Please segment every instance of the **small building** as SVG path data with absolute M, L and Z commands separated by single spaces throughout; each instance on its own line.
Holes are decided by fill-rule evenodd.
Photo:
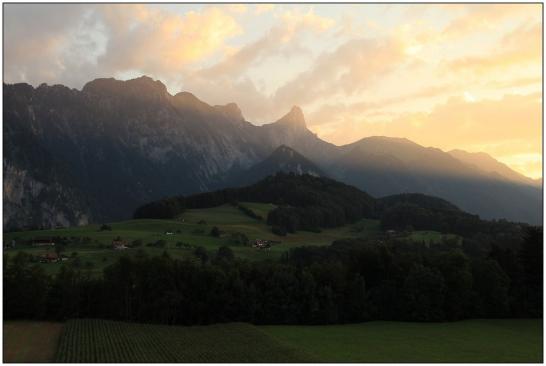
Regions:
M 112 242 L 112 248 L 115 250 L 123 250 L 128 248 L 127 246 L 127 242 L 123 240 L 119 240 L 115 239 Z
M 16 244 L 16 242 L 13 238 L 10 242 L 7 242 L 5 241 L 3 246 L 5 250 L 6 249 L 15 248 Z
M 49 253 L 42 254 L 40 257 L 40 262 L 43 263 L 52 263 L 57 262 L 59 261 L 59 257 L 56 253 L 52 253 L 48 252 Z
M 165 235 L 174 235 L 174 232 L 168 231 L 167 232 L 166 230 Z
M 37 238 L 32 240 L 32 245 L 35 246 L 55 246 L 55 243 L 53 239 L 51 238 Z
M 271 241 L 259 239 L 256 239 L 253 244 L 253 248 L 254 247 L 258 249 L 265 249 L 269 250 L 271 246 Z

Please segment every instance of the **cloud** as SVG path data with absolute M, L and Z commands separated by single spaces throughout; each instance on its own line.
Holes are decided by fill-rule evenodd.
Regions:
M 395 137 L 404 137 L 426 146 L 433 146 L 447 150 L 458 148 L 470 151 L 484 151 L 507 162 L 521 161 L 520 167 L 526 164 L 530 166 L 535 163 L 524 164 L 523 156 L 540 153 L 542 145 L 541 105 L 542 101 L 542 93 L 533 93 L 525 95 L 506 95 L 499 100 L 490 99 L 468 102 L 462 96 L 452 97 L 446 102 L 438 105 L 430 112 L 406 113 L 392 120 L 371 121 L 364 115 L 359 115 L 358 110 L 345 109 L 335 122 L 311 126 L 314 131 L 321 137 L 338 144 L 346 144 L 367 136 L 380 135 Z M 535 176 L 537 170 L 519 171 Z
M 64 83 L 79 87 L 86 81 L 99 76 L 114 76 L 129 72 L 152 75 L 165 81 L 179 78 L 179 74 L 192 63 L 199 62 L 223 50 L 228 39 L 242 33 L 242 27 L 229 13 L 241 8 L 225 7 L 205 7 L 201 10 L 189 11 L 183 14 L 144 4 L 132 4 L 36 5 L 8 4 L 6 8 L 5 48 L 6 62 L 5 76 L 8 81 L 25 81 L 35 84 L 43 82 Z
M 243 4 L 229 4 L 228 7 L 229 11 L 235 14 L 245 14 L 248 10 L 247 6 Z
M 333 20 L 316 15 L 311 8 L 306 12 L 295 10 L 286 11 L 279 16 L 279 22 L 255 41 L 247 44 L 210 67 L 198 69 L 185 74 L 183 80 L 184 88 L 206 96 L 213 103 L 221 103 L 228 102 L 227 97 L 231 98 L 239 103 L 249 119 L 254 120 L 265 120 L 280 114 L 279 110 L 287 109 L 289 104 L 278 106 L 273 99 L 263 94 L 247 74 L 249 70 L 264 63 L 271 58 L 282 57 L 288 59 L 294 55 L 307 53 L 307 50 L 298 43 L 305 34 L 319 35 L 335 26 Z
M 256 4 L 254 13 L 257 15 L 263 14 L 272 11 L 275 7 L 275 5 L 273 4 Z
M 498 157 L 498 160 L 508 165 L 514 169 L 530 177 L 535 178 L 542 178 L 542 153 L 523 153 L 521 154 L 503 155 Z
M 296 10 L 285 11 L 281 16 L 283 32 L 281 39 L 282 42 L 288 42 L 292 40 L 297 32 L 303 30 L 307 30 L 318 33 L 325 31 L 333 27 L 336 22 L 332 19 L 317 15 L 311 8 L 307 12 L 303 13 Z
M 380 99 L 373 101 L 364 101 L 349 103 L 338 102 L 334 104 L 330 103 L 325 103 L 308 115 L 309 125 L 314 126 L 324 124 L 330 124 L 334 122 L 338 122 L 342 120 L 348 122 L 354 115 L 358 120 L 361 116 L 384 115 L 383 111 L 388 109 L 392 106 L 407 102 L 414 102 L 419 99 L 436 97 L 459 89 L 456 85 L 448 84 L 438 84 L 421 88 L 413 92 L 387 98 Z
M 106 72 L 116 72 L 120 70 L 138 70 L 143 73 L 169 77 L 182 71 L 185 66 L 209 56 L 218 51 L 227 39 L 241 33 L 243 28 L 227 12 L 215 7 L 208 7 L 200 11 L 190 11 L 182 15 L 148 7 L 143 5 L 136 5 L 121 7 L 114 5 L 100 8 L 105 22 L 109 36 L 106 52 L 98 60 Z
M 332 52 L 322 54 L 315 62 L 313 68 L 301 74 L 276 91 L 275 98 L 276 102 L 281 105 L 309 103 L 321 97 L 332 96 L 338 93 L 353 94 L 364 89 L 372 87 L 373 83 L 382 78 L 386 74 L 399 67 L 404 60 L 404 53 L 400 43 L 394 39 L 379 40 L 373 39 L 354 39 L 344 43 Z
M 173 94 L 184 88 L 211 104 L 238 103 L 249 121 L 270 122 L 297 103 L 307 114 L 308 124 L 323 137 L 341 144 L 372 133 L 408 137 L 424 144 L 485 150 L 510 161 L 523 161 L 525 154 L 536 154 L 540 149 L 536 124 L 540 94 L 532 94 L 542 84 L 542 4 L 495 4 L 349 5 L 326 12 L 329 6 L 253 4 L 180 5 L 122 4 L 6 4 L 4 8 L 4 78 L 5 82 L 60 83 L 77 88 L 97 77 L 129 78 L 145 74 L 165 82 Z
M 445 66 L 446 70 L 458 72 L 488 73 L 509 68 L 514 66 L 521 67 L 533 62 L 539 68 L 542 58 L 542 53 L 541 49 L 542 39 L 542 25 L 539 23 L 524 24 L 504 36 L 496 52 L 486 55 L 464 57 L 448 62 Z
M 25 81 L 34 83 L 49 82 L 61 82 L 57 77 L 67 69 L 73 67 L 78 68 L 87 61 L 71 47 L 83 46 L 91 54 L 96 46 L 89 37 L 77 37 L 82 35 L 79 29 L 81 24 L 86 22 L 86 17 L 92 10 L 90 6 L 83 4 L 65 4 L 61 5 L 47 4 L 6 4 L 4 8 L 5 13 L 4 36 L 4 76 L 7 82 L 16 82 Z
M 441 40 L 446 41 L 456 38 L 460 38 L 475 33 L 483 33 L 492 31 L 496 31 L 501 27 L 501 22 L 511 19 L 523 17 L 533 17 L 537 20 L 540 20 L 541 6 L 537 4 L 525 4 L 522 3 L 518 4 L 446 4 L 441 7 L 444 11 L 449 11 L 461 14 L 446 26 L 441 33 Z

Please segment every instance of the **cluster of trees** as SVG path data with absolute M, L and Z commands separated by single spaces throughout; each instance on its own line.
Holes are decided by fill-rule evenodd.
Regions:
M 240 201 L 271 203 L 280 206 L 270 212 L 267 219 L 268 224 L 281 227 L 283 231 L 292 232 L 300 229 L 309 230 L 315 230 L 320 227 L 334 227 L 344 225 L 364 217 L 376 217 L 376 203 L 374 198 L 356 188 L 328 178 L 279 172 L 275 175 L 267 177 L 261 181 L 247 187 L 220 190 L 213 192 L 202 193 L 186 197 L 179 196 L 150 203 L 137 209 L 134 218 L 172 218 L 183 213 L 184 209 L 213 207 L 229 203 L 237 205 L 241 210 L 252 217 L 261 218 L 245 206 L 236 203 Z
M 236 202 L 243 201 L 273 203 L 279 206 L 268 214 L 267 223 L 272 226 L 272 231 L 278 235 L 285 235 L 299 230 L 318 231 L 322 228 L 326 228 L 342 226 L 363 218 L 380 219 L 383 230 L 404 230 L 410 227 L 416 230 L 432 230 L 469 237 L 482 233 L 508 232 L 510 236 L 519 235 L 526 225 L 511 223 L 504 220 L 494 221 L 481 220 L 479 216 L 466 213 L 450 203 L 442 199 L 421 194 L 401 194 L 375 199 L 356 188 L 328 178 L 279 172 L 247 187 L 228 189 L 198 194 L 186 197 L 180 196 L 157 201 L 140 207 L 135 213 L 135 218 L 172 218 L 178 216 L 187 208 L 207 208 L 229 203 L 235 205 L 249 216 L 259 218 L 253 211 Z
M 415 230 L 432 230 L 447 233 L 451 233 L 469 237 L 482 233 L 487 235 L 501 232 L 511 236 L 521 235 L 522 230 L 526 228 L 527 224 L 509 222 L 505 220 L 481 220 L 478 215 L 473 215 L 459 209 L 450 203 L 442 199 L 421 194 L 399 194 L 378 199 L 378 208 L 381 225 L 384 230 L 404 230 L 409 227 Z
M 175 217 L 183 213 L 186 207 L 185 198 L 184 196 L 178 196 L 164 199 L 158 201 L 154 201 L 139 207 L 135 211 L 133 215 L 135 219 L 151 218 L 158 219 L 170 219 Z
M 303 247 L 291 250 L 279 261 L 253 262 L 236 259 L 229 247 L 221 247 L 215 255 L 202 248 L 195 248 L 196 260 L 176 260 L 167 255 L 148 257 L 143 251 L 132 257 L 124 256 L 104 270 L 102 278 L 92 277 L 68 265 L 63 266 L 58 276 L 48 276 L 21 253 L 10 259 L 4 258 L 4 318 L 61 319 L 87 317 L 170 324 L 205 324 L 217 322 L 240 321 L 262 324 L 324 324 L 376 320 L 441 321 L 480 317 L 542 317 L 542 228 L 529 228 L 518 248 L 494 248 L 483 255 L 476 256 L 465 252 L 458 244 L 447 242 L 428 247 L 418 243 L 390 241 L 343 240 L 326 247 Z

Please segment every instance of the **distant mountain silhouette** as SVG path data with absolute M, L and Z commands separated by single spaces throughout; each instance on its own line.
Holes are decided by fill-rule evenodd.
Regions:
M 172 195 L 197 193 L 230 186 L 237 183 L 233 178 L 236 173 L 243 174 L 242 179 L 254 179 L 284 166 L 287 171 L 314 171 L 356 186 L 376 196 L 410 192 L 426 193 L 449 200 L 462 209 L 489 218 L 503 218 L 534 223 L 541 222 L 541 189 L 523 179 L 507 179 L 508 173 L 497 168 L 494 175 L 484 166 L 433 148 L 425 148 L 408 140 L 382 137 L 367 138 L 346 146 L 336 146 L 320 139 L 307 128 L 303 113 L 299 107 L 294 107 L 276 122 L 259 126 L 249 123 L 235 102 L 220 106 L 210 106 L 187 91 L 172 96 L 160 81 L 144 76 L 133 80 L 97 79 L 86 84 L 81 91 L 60 85 L 33 87 L 27 84 L 4 85 L 4 164 L 4 228 L 37 227 L 82 224 L 128 218 L 136 207 L 146 202 Z
M 233 173 L 233 177 L 229 181 L 229 186 L 242 186 L 254 183 L 268 176 L 273 175 L 278 172 L 283 172 L 287 173 L 291 172 L 299 175 L 303 174 L 307 174 L 315 176 L 326 176 L 326 174 L 312 162 L 293 149 L 285 145 L 281 145 L 268 157 L 262 161 L 245 170 Z
M 487 219 L 498 218 L 535 223 L 541 222 L 541 189 L 535 185 L 516 182 L 464 162 L 450 154 L 436 148 L 426 148 L 406 139 L 382 137 L 368 137 L 340 148 L 346 151 L 335 162 L 331 170 L 334 178 L 363 189 L 377 197 L 400 193 L 422 193 L 443 198 L 455 204 L 465 211 L 477 214 Z
M 448 152 L 452 156 L 461 161 L 481 170 L 501 177 L 513 182 L 517 183 L 540 186 L 542 183 L 541 179 L 537 180 L 527 177 L 511 169 L 507 165 L 496 160 L 488 154 L 482 152 L 472 153 L 462 150 L 456 149 Z

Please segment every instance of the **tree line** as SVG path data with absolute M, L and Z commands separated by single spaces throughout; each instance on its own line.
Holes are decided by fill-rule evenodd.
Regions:
M 377 199 L 354 187 L 328 178 L 279 172 L 247 187 L 226 189 L 187 196 L 170 197 L 141 206 L 135 211 L 134 218 L 146 218 L 169 219 L 179 216 L 187 209 L 215 207 L 224 204 L 231 204 L 249 214 L 238 202 L 249 201 L 253 202 L 272 203 L 279 206 L 270 211 L 266 219 L 275 234 L 284 235 L 301 230 L 317 232 L 324 228 L 338 227 L 355 222 L 361 218 L 380 219 L 383 230 L 432 230 L 469 237 L 481 233 L 494 233 L 503 232 L 519 234 L 526 224 L 512 223 L 504 220 L 492 221 L 482 220 L 477 216 L 465 212 L 443 199 L 422 194 L 399 194 Z
M 298 230 L 310 230 L 315 231 L 321 228 L 341 226 L 355 221 L 363 217 L 373 217 L 375 213 L 375 199 L 354 187 L 327 178 L 279 172 L 247 187 L 222 189 L 217 191 L 197 194 L 185 197 L 181 196 L 169 198 L 149 203 L 138 208 L 134 213 L 134 218 L 156 218 L 160 219 L 173 218 L 183 213 L 185 209 L 202 208 L 208 208 L 226 204 L 232 204 L 247 213 L 244 207 L 237 202 L 247 201 L 267 203 L 272 203 L 280 206 L 270 212 L 267 218 L 267 223 L 272 226 L 281 227 L 283 232 L 294 232 Z
M 288 252 L 278 261 L 252 262 L 235 258 L 229 247 L 221 247 L 215 254 L 198 247 L 192 259 L 173 259 L 167 254 L 151 257 L 141 250 L 132 256 L 123 256 L 115 263 L 105 268 L 100 278 L 65 263 L 56 276 L 46 274 L 42 268 L 30 262 L 27 255 L 21 252 L 11 258 L 4 256 L 4 319 L 64 320 L 70 318 L 101 318 L 128 321 L 186 325 L 241 321 L 259 324 L 325 324 L 358 322 L 371 320 L 448 321 L 472 318 L 542 317 L 542 228 L 530 227 L 518 247 L 506 248 L 494 247 L 479 256 L 466 251 L 464 245 L 448 241 L 432 245 L 387 239 L 382 241 L 358 239 L 340 240 L 327 247 L 299 247 Z
M 512 235 L 519 232 L 529 225 L 522 223 L 514 223 L 504 220 L 482 220 L 479 216 L 465 212 L 448 202 L 442 199 L 421 194 L 399 194 L 378 199 L 378 210 L 382 228 L 386 230 L 403 230 L 409 227 L 415 230 L 430 230 L 470 237 L 479 233 L 484 233 L 488 234 L 502 232 Z

